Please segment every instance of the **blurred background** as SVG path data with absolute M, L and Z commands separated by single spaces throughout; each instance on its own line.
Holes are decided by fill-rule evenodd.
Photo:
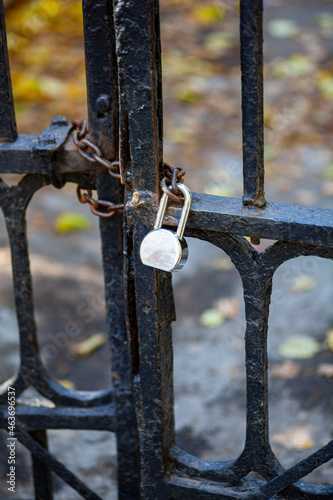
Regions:
M 164 158 L 168 163 L 187 170 L 185 181 L 192 190 L 223 196 L 242 197 L 241 97 L 239 47 L 239 6 L 236 0 L 161 0 L 164 113 Z M 331 145 L 333 122 L 333 3 L 326 0 L 264 0 L 265 127 L 266 196 L 268 201 L 333 208 L 333 151 Z M 245 430 L 244 305 L 239 275 L 226 255 L 207 243 L 190 240 L 190 259 L 182 272 L 173 276 L 178 320 L 174 325 L 175 403 L 177 442 L 186 451 L 206 459 L 234 459 L 242 450 Z M 68 184 L 60 192 L 49 186 L 35 195 L 28 209 L 28 232 L 39 338 L 43 360 L 51 375 L 67 387 L 92 390 L 109 386 L 110 360 L 107 344 L 98 222 L 86 206 L 78 204 L 74 185 Z M 292 465 L 332 439 L 333 375 L 333 263 L 327 260 L 307 256 L 287 262 L 275 273 L 269 327 L 270 397 L 270 433 L 273 450 L 286 468 Z M 87 117 L 81 3 L 77 0 L 5 0 L 8 42 L 17 120 L 20 133 L 40 134 L 53 115 L 66 115 L 69 120 Z M 113 436 L 108 433 L 77 431 L 49 431 L 51 452 L 91 485 L 106 500 L 116 499 L 116 454 Z M 17 328 L 11 280 L 10 254 L 2 215 L 0 221 L 0 383 L 13 374 L 19 364 Z M 32 496 L 29 456 L 21 446 L 18 450 L 18 494 Z M 333 466 L 330 462 L 309 476 L 309 480 L 332 485 Z M 80 498 L 55 477 L 56 500 Z M 28 391 L 24 398 L 43 399 L 33 391 Z M 17 176 L 6 175 L 5 180 L 10 184 L 18 182 Z M 0 484 L 0 495 L 7 497 L 6 485 Z M 257 249 L 262 252 L 271 242 L 263 241 Z M 0 471 L 7 466 L 0 452 Z

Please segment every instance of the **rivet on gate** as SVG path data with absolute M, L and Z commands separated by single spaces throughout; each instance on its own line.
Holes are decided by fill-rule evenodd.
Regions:
M 191 204 L 191 192 L 185 184 L 178 183 L 177 186 L 184 196 L 184 204 L 176 234 L 171 231 L 161 228 L 167 207 L 169 196 L 165 193 L 163 193 L 160 203 L 153 231 L 147 234 L 143 240 L 140 247 L 140 255 L 142 263 L 148 266 L 169 272 L 181 270 L 187 261 L 188 255 L 188 246 L 183 236 L 189 213 Z

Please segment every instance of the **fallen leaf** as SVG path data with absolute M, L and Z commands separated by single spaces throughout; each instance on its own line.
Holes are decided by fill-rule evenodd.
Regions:
M 273 366 L 270 372 L 271 377 L 275 378 L 279 378 L 289 380 L 287 379 L 292 379 L 298 376 L 300 369 L 301 368 L 299 364 L 292 361 L 284 361 L 284 362 L 277 364 Z
M 209 50 L 210 54 L 212 53 L 218 55 L 222 53 L 227 49 L 233 46 L 234 42 L 232 38 L 229 34 L 219 31 L 215 31 L 208 34 L 206 37 L 204 42 L 205 48 Z
M 306 449 L 313 448 L 315 444 L 316 443 L 312 440 L 307 440 L 309 441 L 305 441 L 301 443 L 300 444 L 300 449 Z
M 322 177 L 325 179 L 329 180 L 333 180 L 333 164 L 330 164 L 326 166 L 322 173 Z
M 193 134 L 188 129 L 175 127 L 167 131 L 167 141 L 173 144 L 192 144 L 194 139 L 193 138 Z
M 333 328 L 326 333 L 326 343 L 329 350 L 333 351 Z
M 319 89 L 324 96 L 325 97 L 329 99 L 333 99 L 333 77 L 331 73 L 326 70 L 322 70 L 317 72 L 317 85 Z
M 222 325 L 225 321 L 225 318 L 223 314 L 217 309 L 213 308 L 209 308 L 202 313 L 199 319 L 200 324 L 205 327 L 208 328 L 215 328 Z
M 232 319 L 238 316 L 240 309 L 240 302 L 238 298 L 236 297 L 226 297 L 218 300 L 214 305 L 217 310 L 227 319 Z
M 313 70 L 313 66 L 305 54 L 300 54 L 296 53 L 288 58 L 282 59 L 278 59 L 271 64 L 272 74 L 275 78 L 291 77 L 295 77 L 304 76 L 310 74 Z
M 202 26 L 210 26 L 222 22 L 225 18 L 226 11 L 219 5 L 218 6 L 215 2 L 210 4 L 197 5 L 192 9 L 191 16 L 193 20 L 197 25 Z
M 316 23 L 319 27 L 323 29 L 327 29 L 331 30 L 333 27 L 333 15 L 327 12 L 321 12 L 316 15 Z
M 187 84 L 189 83 L 183 83 L 185 84 L 180 84 L 174 87 L 173 92 L 174 97 L 180 101 L 183 102 L 191 103 L 195 103 L 200 101 L 203 95 L 202 91 L 200 89 L 193 85 Z
M 96 350 L 107 342 L 107 335 L 100 333 L 98 333 L 93 335 L 87 339 L 79 343 L 74 345 L 72 348 L 73 353 L 81 357 L 86 357 L 93 353 Z
M 277 433 L 272 435 L 272 441 L 281 445 L 285 446 L 286 448 L 299 450 L 311 448 L 316 444 L 312 438 L 312 430 L 310 426 L 289 426 Z
M 331 363 L 323 363 L 318 366 L 317 373 L 320 376 L 324 376 L 328 378 L 329 378 L 333 377 L 333 364 Z
M 295 293 L 300 292 L 305 292 L 310 290 L 314 288 L 317 284 L 317 282 L 314 277 L 310 275 L 302 274 L 303 275 L 296 276 L 293 281 L 292 288 L 291 286 L 291 291 Z
M 233 197 L 235 193 L 233 189 L 229 186 L 223 183 L 211 182 L 204 187 L 204 193 L 207 194 L 224 197 Z
M 297 25 L 293 20 L 285 18 L 277 18 L 272 20 L 267 23 L 267 31 L 272 37 L 284 39 L 293 37 L 299 33 L 299 29 Z
M 89 229 L 92 225 L 91 218 L 87 216 L 77 212 L 66 212 L 61 214 L 56 218 L 55 225 L 55 229 L 57 232 L 64 233 L 81 230 L 82 231 Z
M 56 381 L 64 387 L 68 389 L 75 389 L 75 385 L 74 382 L 68 379 L 59 379 Z
M 316 354 L 321 350 L 321 344 L 311 337 L 303 335 L 296 335 L 291 337 L 280 345 L 278 350 L 281 356 L 291 359 L 308 359 L 312 357 Z

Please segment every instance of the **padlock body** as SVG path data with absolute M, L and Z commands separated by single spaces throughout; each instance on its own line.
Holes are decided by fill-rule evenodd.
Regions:
M 184 238 L 180 241 L 173 232 L 165 229 L 156 229 L 147 234 L 143 240 L 140 247 L 140 256 L 143 264 L 159 269 L 170 272 L 175 271 L 179 271 L 185 265 L 188 255 L 188 247 Z

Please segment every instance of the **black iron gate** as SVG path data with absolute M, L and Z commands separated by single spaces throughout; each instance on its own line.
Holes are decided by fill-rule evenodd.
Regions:
M 3 5 L 0 10 L 0 141 L 0 172 L 27 174 L 15 188 L 0 183 L 0 203 L 6 219 L 12 255 L 14 285 L 21 344 L 21 365 L 17 376 L 3 385 L 0 410 L 0 426 L 8 430 L 8 385 L 18 395 L 31 385 L 55 404 L 54 408 L 19 405 L 16 409 L 15 435 L 32 454 L 36 500 L 53 499 L 50 471 L 54 472 L 87 499 L 100 498 L 48 452 L 46 430 L 62 428 L 108 430 L 117 434 L 119 498 L 128 500 L 137 498 L 166 500 L 179 498 L 264 499 L 333 499 L 333 487 L 308 484 L 300 479 L 333 457 L 333 441 L 290 469 L 284 471 L 270 448 L 268 433 L 267 372 L 267 324 L 273 273 L 282 262 L 301 255 L 314 255 L 333 259 L 333 216 L 329 210 L 268 203 L 264 199 L 262 51 L 262 0 L 241 0 L 241 39 L 244 183 L 243 200 L 195 194 L 186 233 L 214 244 L 228 254 L 242 277 L 246 307 L 247 430 L 244 450 L 236 460 L 227 462 L 203 461 L 176 448 L 174 444 L 172 343 L 171 324 L 175 318 L 170 274 L 144 266 L 139 259 L 139 244 L 153 225 L 160 193 L 160 180 L 163 175 L 161 67 L 158 0 L 83 0 L 86 58 L 90 139 L 102 150 L 106 163 L 117 160 L 119 152 L 121 182 L 115 180 L 101 162 L 93 163 L 78 154 L 73 138 L 73 128 L 64 117 L 56 117 L 40 136 L 17 136 L 7 54 Z M 73 182 L 86 189 L 96 189 L 100 199 L 117 205 L 125 199 L 125 214 L 100 219 L 110 346 L 112 353 L 112 384 L 108 390 L 90 393 L 66 389 L 48 376 L 38 352 L 26 231 L 25 212 L 32 195 L 48 183 L 60 188 L 67 182 Z M 243 236 L 279 240 L 259 256 Z M 175 205 L 169 207 L 165 223 L 175 227 L 181 210 Z M 261 474 L 266 481 L 245 478 L 252 470 Z

